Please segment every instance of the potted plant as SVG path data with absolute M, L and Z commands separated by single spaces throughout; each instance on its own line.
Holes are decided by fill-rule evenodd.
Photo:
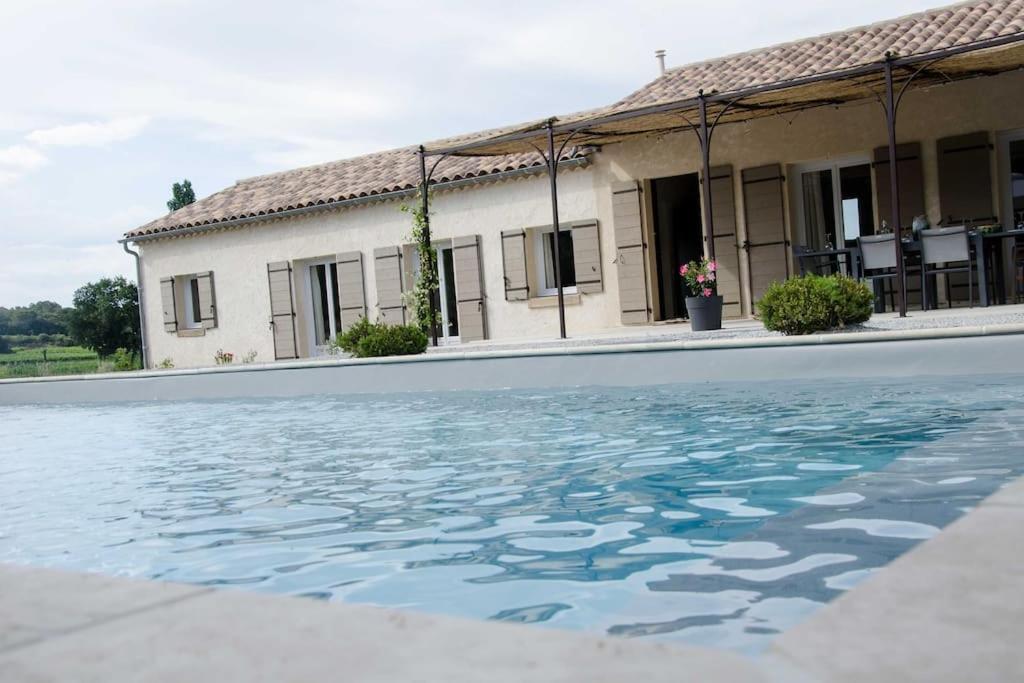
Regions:
M 717 262 L 703 257 L 700 262 L 692 261 L 680 266 L 679 273 L 682 278 L 686 305 L 693 331 L 704 331 L 721 329 L 723 298 L 717 294 Z

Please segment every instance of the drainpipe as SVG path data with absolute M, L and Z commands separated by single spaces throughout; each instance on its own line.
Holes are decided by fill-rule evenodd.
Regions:
M 141 358 L 143 369 L 148 369 L 148 338 L 146 332 L 146 324 L 143 303 L 143 286 L 141 274 L 141 258 L 139 253 L 129 248 L 126 240 L 121 242 L 124 251 L 134 257 L 136 268 L 137 300 L 140 322 Z

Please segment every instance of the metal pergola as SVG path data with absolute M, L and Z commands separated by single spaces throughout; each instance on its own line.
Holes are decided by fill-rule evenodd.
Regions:
M 637 137 L 691 130 L 696 136 L 701 153 L 702 197 L 706 256 L 714 259 L 714 228 L 710 192 L 711 142 L 717 126 L 825 106 L 835 106 L 859 100 L 876 99 L 883 109 L 887 133 L 891 191 L 891 220 L 896 237 L 898 310 L 901 317 L 908 311 L 904 289 L 905 266 L 902 253 L 897 145 L 897 120 L 900 102 L 912 85 L 919 88 L 970 78 L 988 76 L 1024 67 L 1024 32 L 907 56 L 887 52 L 882 60 L 843 69 L 727 91 L 698 90 L 695 96 L 645 106 L 608 108 L 561 118 L 554 117 L 508 130 L 465 137 L 459 140 L 419 146 L 422 207 L 427 224 L 425 240 L 430 245 L 428 190 L 434 170 L 443 159 L 452 156 L 493 156 L 531 152 L 539 154 L 549 174 L 554 237 L 554 275 L 557 282 L 560 336 L 566 338 L 563 284 L 560 271 L 557 181 L 558 167 L 571 141 L 575 147 L 601 146 Z M 437 157 L 428 173 L 426 158 Z M 436 323 L 432 332 L 436 346 Z

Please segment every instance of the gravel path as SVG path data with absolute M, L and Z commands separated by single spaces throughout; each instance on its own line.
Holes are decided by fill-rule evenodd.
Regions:
M 567 340 L 553 339 L 514 341 L 484 341 L 428 349 L 429 353 L 456 353 L 478 350 L 500 351 L 545 348 L 561 348 L 675 341 L 773 337 L 783 336 L 778 332 L 767 331 L 757 320 L 742 320 L 726 323 L 727 327 L 721 330 L 705 332 L 693 332 L 686 323 L 649 326 L 638 328 L 623 328 L 621 332 L 571 337 Z M 877 315 L 864 324 L 833 331 L 846 333 L 932 329 L 1010 324 L 1024 324 L 1024 304 L 983 309 L 947 309 L 927 312 L 911 311 L 905 319 L 891 314 Z

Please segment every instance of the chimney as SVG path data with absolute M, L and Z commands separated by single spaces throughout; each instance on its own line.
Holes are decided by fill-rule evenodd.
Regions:
M 658 61 L 659 65 L 659 75 L 664 75 L 666 71 L 665 62 L 665 57 L 666 51 L 663 49 L 659 49 L 655 51 L 655 56 Z

